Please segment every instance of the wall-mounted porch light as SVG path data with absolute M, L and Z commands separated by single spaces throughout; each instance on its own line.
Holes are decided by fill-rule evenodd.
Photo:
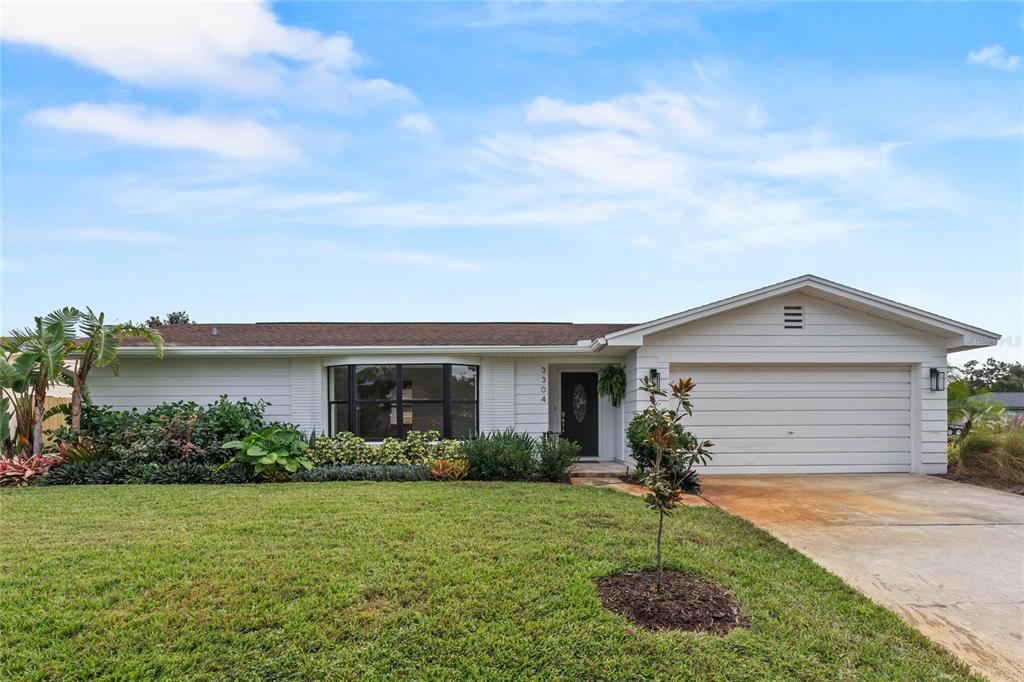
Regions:
M 657 388 L 661 388 L 661 378 L 660 374 L 658 370 L 654 368 L 649 370 L 649 376 L 650 380 Z
M 931 368 L 930 373 L 930 385 L 931 391 L 944 391 L 946 388 L 946 372 L 936 368 Z

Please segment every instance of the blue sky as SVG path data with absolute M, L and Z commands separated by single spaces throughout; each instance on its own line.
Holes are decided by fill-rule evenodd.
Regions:
M 532 4 L 310 3 L 44 7 L 40 3 L 4 6 L 2 56 L 2 326 L 5 330 L 61 305 L 93 306 L 122 321 L 182 309 L 203 322 L 291 320 L 515 320 L 642 321 L 809 272 L 1002 333 L 1004 344 L 980 355 L 1022 360 L 1024 229 L 1024 8 L 1014 4 Z

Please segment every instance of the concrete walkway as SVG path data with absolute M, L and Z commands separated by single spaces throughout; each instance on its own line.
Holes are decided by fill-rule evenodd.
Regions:
M 978 672 L 994 680 L 1024 680 L 1024 497 L 928 476 L 895 474 L 865 475 L 762 476 L 703 476 L 704 500 L 747 519 L 794 547 L 962 658 Z

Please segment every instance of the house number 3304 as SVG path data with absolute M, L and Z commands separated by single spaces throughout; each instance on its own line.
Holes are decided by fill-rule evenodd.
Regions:
M 540 366 L 540 402 L 546 402 L 547 384 L 547 371 L 545 366 Z

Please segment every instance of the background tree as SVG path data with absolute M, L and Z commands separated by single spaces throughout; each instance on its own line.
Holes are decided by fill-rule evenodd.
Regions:
M 132 337 L 143 338 L 153 345 L 159 358 L 163 356 L 163 339 L 159 332 L 146 325 L 138 325 L 130 322 L 113 325 L 104 325 L 105 313 L 95 314 L 89 307 L 84 312 L 80 312 L 76 320 L 80 337 L 74 341 L 68 350 L 74 354 L 72 368 L 66 371 L 66 375 L 72 386 L 71 409 L 71 428 L 76 437 L 80 438 L 81 408 L 87 377 L 93 367 L 110 367 L 116 376 L 119 372 L 119 357 L 118 352 L 122 339 Z
M 983 365 L 975 360 L 966 362 L 958 371 L 968 382 L 973 392 L 977 393 L 982 391 L 997 392 L 1024 392 L 1024 366 L 1021 362 L 1011 363 L 999 361 L 993 358 L 988 358 Z
M 700 493 L 699 477 L 693 467 L 697 463 L 706 464 L 712 456 L 710 450 L 713 445 L 710 441 L 699 441 L 681 427 L 683 415 L 692 416 L 692 401 L 690 397 L 695 385 L 691 378 L 680 379 L 670 384 L 669 388 L 676 407 L 663 406 L 662 401 L 670 395 L 645 376 L 642 381 L 642 389 L 649 395 L 649 406 L 640 414 L 647 433 L 643 443 L 654 452 L 653 461 L 643 474 L 642 483 L 651 491 L 644 497 L 648 507 L 659 512 L 659 522 L 656 542 L 657 580 L 657 592 L 662 590 L 663 568 L 662 541 L 665 517 L 671 514 L 684 493 Z
M 147 319 L 145 326 L 153 329 L 169 325 L 192 324 L 188 313 L 184 311 L 178 311 L 167 314 L 165 318 L 161 320 L 160 316 L 152 316 Z

